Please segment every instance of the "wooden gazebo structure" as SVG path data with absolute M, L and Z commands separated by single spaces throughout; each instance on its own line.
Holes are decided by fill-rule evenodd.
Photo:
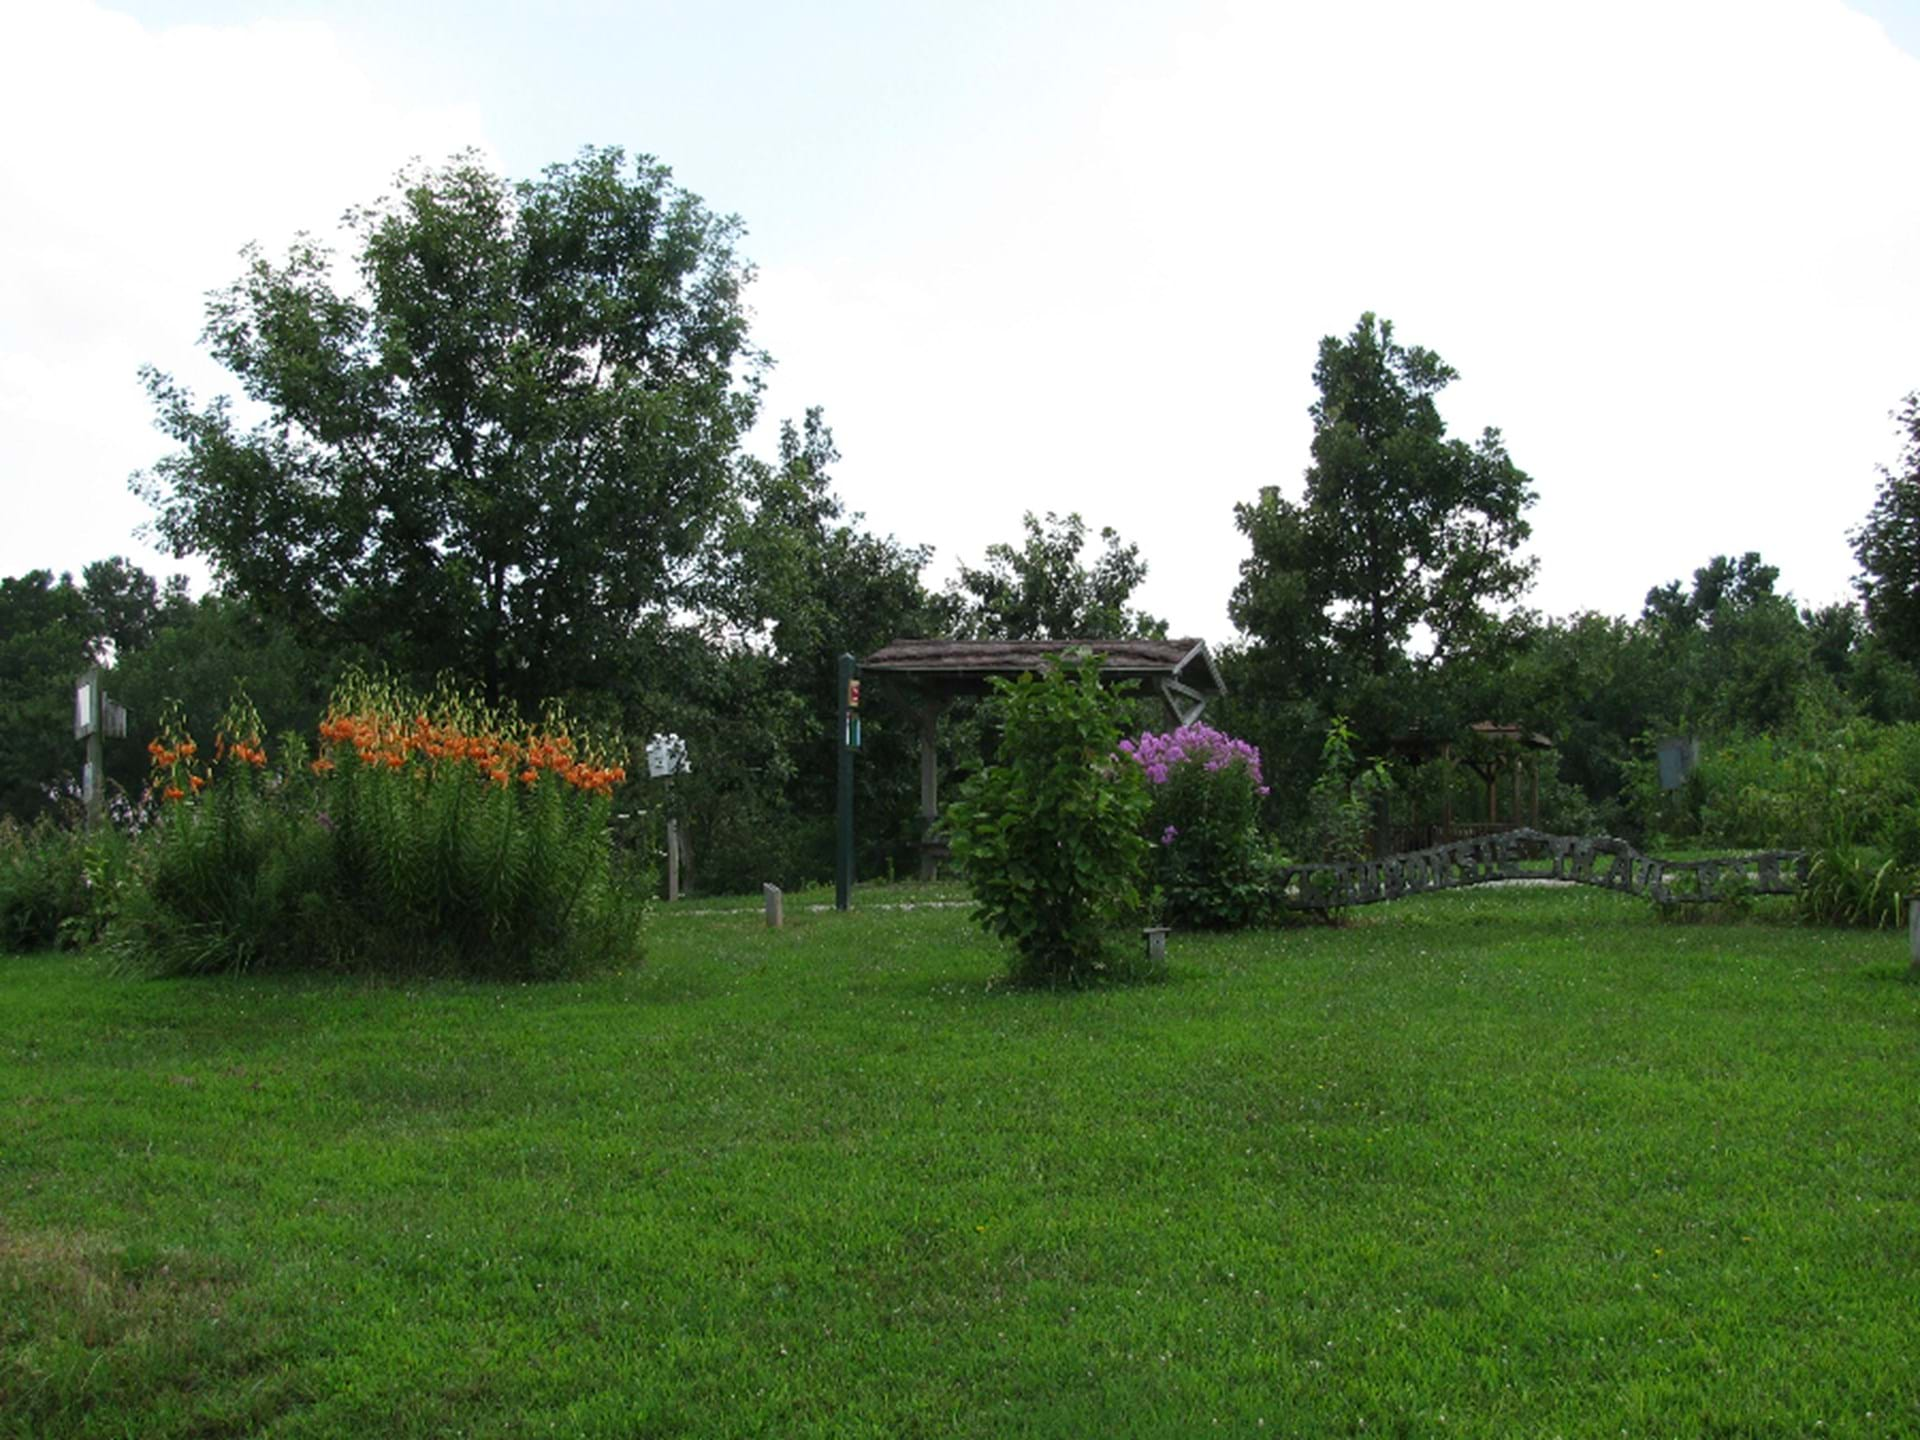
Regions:
M 1209 700 L 1225 693 L 1225 685 L 1204 641 L 1194 639 L 1166 640 L 969 641 L 963 640 L 897 639 L 860 661 L 861 672 L 908 680 L 920 694 L 920 878 L 931 878 L 945 845 L 934 837 L 938 815 L 936 747 L 939 715 L 956 697 L 986 693 L 989 679 L 1027 673 L 1068 652 L 1090 651 L 1103 659 L 1102 675 L 1115 680 L 1137 680 L 1160 696 L 1176 724 L 1188 724 L 1199 718 Z
M 1436 742 L 1424 736 L 1404 736 L 1392 742 L 1395 753 L 1417 765 L 1437 758 L 1447 767 L 1448 779 L 1442 788 L 1442 812 L 1437 825 L 1423 822 L 1417 810 L 1409 827 L 1376 837 L 1379 851 L 1419 849 L 1540 824 L 1539 768 L 1541 756 L 1558 748 L 1551 738 L 1516 724 L 1482 720 L 1466 726 L 1466 746 L 1458 748 L 1452 741 Z M 1485 820 L 1457 820 L 1454 812 L 1452 774 L 1462 764 L 1478 776 L 1485 787 Z M 1511 811 L 1503 818 L 1501 793 L 1503 776 L 1510 780 Z

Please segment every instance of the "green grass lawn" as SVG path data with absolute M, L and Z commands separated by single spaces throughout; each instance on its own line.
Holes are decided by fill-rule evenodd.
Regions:
M 1361 912 L 1349 927 L 1174 939 L 1168 983 L 1082 994 L 1012 993 L 991 982 L 1002 961 L 958 909 L 795 914 L 775 933 L 753 914 L 661 913 L 648 965 L 635 973 L 543 987 L 276 979 L 164 982 L 106 979 L 87 958 L 0 959 L 0 1436 L 523 1436 L 1915 1435 L 1920 1428 L 1920 987 L 1906 983 L 1906 938 L 1775 924 L 1661 924 L 1643 902 L 1587 891 L 1516 889 L 1438 895 Z

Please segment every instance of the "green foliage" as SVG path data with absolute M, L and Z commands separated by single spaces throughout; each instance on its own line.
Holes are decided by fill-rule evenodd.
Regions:
M 1872 631 L 1896 658 L 1920 667 L 1920 391 L 1909 395 L 1895 417 L 1902 431 L 1903 451 L 1897 470 L 1884 470 L 1875 503 L 1861 527 L 1851 537 L 1862 574 L 1857 583 Z
M 703 892 L 757 891 L 764 881 L 789 886 L 833 873 L 837 655 L 865 655 L 898 636 L 942 633 L 947 622 L 919 581 L 931 551 L 865 532 L 832 492 L 830 470 L 839 454 L 821 411 L 813 408 L 800 426 L 782 425 L 778 464 L 743 464 L 741 492 L 722 532 L 723 555 L 706 602 L 725 631 L 683 629 L 658 638 L 658 661 L 636 676 L 626 726 L 636 734 L 670 731 L 687 737 L 694 759 L 693 774 L 673 780 L 673 804 L 694 849 L 693 880 Z M 855 768 L 857 870 L 876 874 L 891 863 L 910 868 L 916 833 L 918 717 L 903 686 L 871 685 L 864 699 L 864 747 Z M 667 803 L 650 791 L 647 805 Z
M 963 567 L 948 594 L 957 611 L 957 632 L 970 637 L 1012 640 L 1110 639 L 1166 636 L 1166 622 L 1129 607 L 1128 600 L 1148 574 L 1136 544 L 1124 542 L 1113 528 L 1102 528 L 1099 537 L 1104 548 L 1090 569 L 1079 560 L 1089 540 L 1082 516 L 1047 514 L 1043 523 L 1029 511 L 1023 516 L 1024 542 L 1018 549 L 1004 542 L 989 545 L 983 567 Z
M 142 792 L 149 757 L 136 737 L 151 734 L 171 705 L 178 705 L 177 721 L 188 734 L 214 734 L 227 698 L 242 689 L 259 712 L 262 735 L 310 734 L 324 711 L 329 690 L 344 668 L 341 656 L 317 651 L 302 643 L 295 627 L 267 616 L 244 598 L 214 592 L 195 601 L 176 599 L 150 619 L 141 645 L 118 653 L 105 688 L 128 708 L 130 739 L 106 742 L 109 777 L 132 796 Z
M 128 862 L 129 841 L 106 825 L 91 833 L 79 827 L 75 816 L 64 823 L 44 814 L 26 827 L 8 818 L 0 818 L 0 952 L 20 953 L 55 947 L 80 949 L 94 942 L 113 919 Z
M 1329 722 L 1322 745 L 1320 771 L 1312 787 L 1310 808 L 1312 827 L 1306 848 L 1315 863 L 1362 861 L 1370 856 L 1369 828 L 1379 800 L 1392 790 L 1392 781 L 1383 761 L 1363 762 L 1355 752 L 1358 738 L 1343 716 L 1336 716 Z
M 1790 723 L 1803 691 L 1815 684 L 1833 685 L 1814 659 L 1814 637 L 1790 597 L 1776 592 L 1778 568 L 1765 563 L 1756 551 L 1738 557 L 1716 556 L 1694 571 L 1690 591 L 1677 580 L 1648 592 L 1640 625 L 1660 677 L 1660 694 L 1651 708 L 1650 720 L 1673 733 L 1706 734 L 1771 731 Z
M 1529 477 L 1512 464 L 1498 432 L 1488 428 L 1475 444 L 1448 438 L 1434 398 L 1457 374 L 1433 352 L 1396 343 L 1391 325 L 1368 313 L 1348 338 L 1325 337 L 1315 371 L 1314 436 L 1304 498 L 1296 505 L 1268 486 L 1253 504 L 1236 505 L 1236 523 L 1251 545 L 1229 608 L 1235 623 L 1247 635 L 1262 704 L 1311 699 L 1325 713 L 1345 713 L 1370 746 L 1380 749 L 1397 734 L 1450 728 L 1434 716 L 1428 681 L 1450 666 L 1491 661 L 1510 644 L 1512 626 L 1502 613 L 1530 584 L 1535 566 L 1517 553 L 1531 532 L 1523 513 L 1534 498 Z
M 116 923 L 108 932 L 108 944 L 123 969 L 158 976 L 324 966 L 339 955 L 335 914 L 328 902 L 327 837 L 311 812 L 271 791 L 249 763 L 230 754 L 220 762 L 206 791 L 165 804 L 157 824 L 142 837 Z
M 1042 672 L 993 682 L 1001 734 L 998 761 L 969 781 L 946 817 L 951 843 L 975 897 L 975 916 L 985 929 L 1015 945 L 1014 977 L 1021 982 L 1083 984 L 1126 960 L 1109 954 L 1109 933 L 1117 922 L 1140 913 L 1149 844 L 1141 833 L 1150 802 L 1141 768 L 1117 752 L 1121 725 L 1130 713 L 1126 698 L 1099 686 L 1100 660 L 1091 654 L 1066 659 Z
M 279 265 L 252 251 L 245 275 L 209 301 L 207 334 L 214 354 L 267 416 L 252 430 L 237 429 L 225 399 L 202 408 L 166 375 L 146 375 L 161 425 L 180 446 L 137 485 L 157 510 L 156 528 L 177 553 L 207 555 L 221 579 L 328 651 L 370 651 L 405 673 L 428 676 L 444 671 L 522 705 L 603 682 L 623 641 L 645 617 L 685 602 L 732 487 L 737 444 L 755 419 L 762 357 L 748 345 L 743 289 L 750 273 L 732 253 L 740 223 L 712 215 L 659 164 L 609 147 L 512 184 L 464 156 L 439 169 L 404 171 L 393 196 L 354 214 L 361 287 L 337 291 L 332 255 L 302 239 Z
M 1809 697 L 1790 727 L 1777 734 L 1742 736 L 1703 745 L 1699 762 L 1682 790 L 1670 796 L 1661 792 L 1650 742 L 1628 769 L 1636 804 L 1647 830 L 1712 846 L 1755 848 L 1799 848 L 1832 843 L 1864 843 L 1900 857 L 1902 865 L 1920 861 L 1920 724 L 1889 725 L 1831 710 Z
M 0 580 L 0 813 L 23 821 L 48 812 L 50 793 L 61 776 L 79 772 L 82 754 L 73 737 L 73 688 L 76 677 L 94 658 L 94 629 L 84 594 L 65 576 L 57 580 L 46 570 Z
M 1908 923 L 1907 902 L 1920 886 L 1920 867 L 1911 862 L 1903 865 L 1897 857 L 1872 847 L 1854 844 L 1838 836 L 1813 847 L 1808 877 L 1798 897 L 1801 913 L 1816 923 L 1856 926 L 1880 929 L 1901 928 Z

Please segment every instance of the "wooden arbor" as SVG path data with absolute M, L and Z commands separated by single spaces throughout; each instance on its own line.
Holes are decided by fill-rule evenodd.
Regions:
M 1104 677 L 1138 680 L 1159 694 L 1177 724 L 1196 721 L 1210 699 L 1225 693 L 1224 682 L 1203 640 L 980 641 L 897 639 L 861 661 L 861 672 L 898 677 L 913 684 L 920 694 L 920 877 L 930 879 L 946 848 L 935 832 L 938 815 L 936 747 L 939 715 L 955 697 L 986 693 L 991 677 L 1017 677 L 1068 651 L 1089 651 L 1102 657 Z
M 1462 754 L 1451 742 L 1438 746 L 1438 756 L 1446 765 L 1450 777 L 1443 789 L 1443 813 L 1437 835 L 1431 843 L 1446 843 L 1529 825 L 1537 829 L 1540 822 L 1539 757 L 1556 746 L 1546 735 L 1525 731 L 1520 725 L 1482 720 L 1467 726 L 1468 742 Z M 1451 775 L 1456 765 L 1464 765 L 1478 776 L 1485 787 L 1486 813 L 1484 821 L 1455 822 Z M 1510 819 L 1501 819 L 1501 778 L 1510 777 Z
M 1438 759 L 1447 771 L 1441 787 L 1441 814 L 1436 822 L 1422 817 L 1417 795 L 1408 826 L 1380 831 L 1375 840 L 1377 854 L 1422 849 L 1540 824 L 1539 769 L 1541 755 L 1557 748 L 1548 736 L 1526 731 L 1520 725 L 1483 720 L 1467 725 L 1463 743 L 1437 742 L 1426 736 L 1402 736 L 1391 743 L 1395 755 L 1417 766 Z M 1484 784 L 1485 820 L 1455 819 L 1453 777 L 1459 765 L 1471 770 Z M 1502 780 L 1509 780 L 1510 806 L 1503 805 Z

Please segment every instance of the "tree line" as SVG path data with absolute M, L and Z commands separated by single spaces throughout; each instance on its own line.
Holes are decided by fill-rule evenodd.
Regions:
M 740 222 L 712 212 L 653 159 L 592 148 L 528 181 L 509 182 L 470 157 L 402 173 L 391 195 L 350 215 L 354 284 L 325 247 L 303 237 L 278 259 L 250 249 L 238 280 L 209 298 L 204 341 L 242 397 L 200 400 L 161 371 L 144 374 L 158 422 L 174 447 L 136 480 L 164 548 L 208 563 L 215 587 L 202 597 L 111 557 L 72 577 L 37 571 L 0 582 L 0 808 L 22 820 L 53 804 L 78 764 L 69 722 L 72 677 L 89 662 L 111 664 L 110 689 L 142 726 L 171 696 L 205 727 L 243 683 L 270 730 L 310 731 L 332 681 L 353 664 L 427 687 L 443 677 L 528 712 L 555 698 L 586 720 L 638 739 L 666 730 L 688 738 L 695 768 L 674 785 L 703 886 L 720 889 L 825 876 L 831 859 L 833 659 L 907 634 L 1082 639 L 1166 634 L 1132 599 L 1148 570 L 1138 546 L 1073 514 L 1036 516 L 939 590 L 926 583 L 932 549 L 874 533 L 834 493 L 835 441 L 820 409 L 781 425 L 774 456 L 749 453 L 770 362 L 750 334 Z M 1920 717 L 1920 395 L 1898 413 L 1905 448 L 1852 540 L 1862 566 L 1858 602 L 1800 608 L 1759 555 L 1707 557 L 1691 578 L 1654 586 L 1639 617 L 1545 617 L 1527 609 L 1530 481 L 1492 429 L 1469 442 L 1448 435 L 1436 398 L 1456 375 L 1434 351 L 1400 343 L 1390 323 L 1369 315 L 1319 347 L 1311 461 L 1300 501 L 1270 486 L 1234 510 L 1244 544 L 1219 722 L 1265 750 L 1274 823 L 1303 819 L 1328 724 L 1346 715 L 1365 754 L 1399 755 L 1481 718 L 1523 723 L 1560 744 L 1548 796 L 1567 821 L 1632 832 L 1624 769 L 1650 734 L 1764 732 L 1810 706 L 1890 720 Z M 910 864 L 918 790 L 908 697 L 874 690 L 859 774 L 863 873 Z M 109 748 L 111 782 L 137 796 L 145 767 L 140 734 Z M 981 735 L 960 725 L 945 764 L 975 764 Z M 635 809 L 660 802 L 634 786 Z

